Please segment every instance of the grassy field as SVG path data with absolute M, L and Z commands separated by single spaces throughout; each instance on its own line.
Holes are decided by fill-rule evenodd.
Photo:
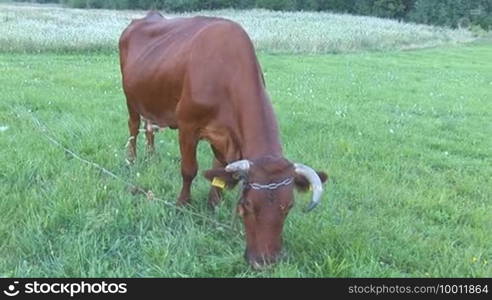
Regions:
M 245 27 L 258 50 L 273 53 L 339 53 L 380 50 L 411 49 L 466 42 L 474 39 L 472 33 L 464 29 L 454 30 L 431 26 L 404 23 L 393 20 L 328 13 L 310 12 L 274 12 L 263 10 L 236 11 L 232 10 L 221 10 L 219 11 L 202 11 L 197 14 L 226 17 L 235 20 Z M 146 12 L 138 11 L 92 10 L 68 9 L 55 6 L 0 4 L 0 52 L 28 52 L 35 53 L 41 51 L 70 52 L 90 51 L 111 52 L 117 49 L 117 40 L 122 31 L 129 23 L 131 19 L 143 17 Z M 164 13 L 168 17 L 183 16 Z
M 156 135 L 157 157 L 145 157 L 143 135 L 138 142 L 140 158 L 132 168 L 126 166 L 127 116 L 115 46 L 120 31 L 132 16 L 140 16 L 141 12 L 84 11 L 45 6 L 0 5 L 0 277 L 20 276 L 85 277 L 137 276 L 264 277 L 447 277 L 492 276 L 492 107 L 492 43 L 485 41 L 455 45 L 471 38 L 471 33 L 377 19 L 326 14 L 219 11 L 244 23 L 260 50 L 259 56 L 279 123 L 287 158 L 327 171 L 331 177 L 321 207 L 308 215 L 301 212 L 310 195 L 297 195 L 297 203 L 288 218 L 284 231 L 286 259 L 264 272 L 255 272 L 243 261 L 244 239 L 242 226 L 232 213 L 236 202 L 236 191 L 230 191 L 216 213 L 207 209 L 208 182 L 199 176 L 193 185 L 193 206 L 181 210 L 173 206 L 181 185 L 177 131 L 166 130 Z M 210 167 L 211 153 L 205 142 L 199 148 L 200 171 Z M 115 178 L 65 152 L 56 142 L 87 160 L 114 172 Z M 124 181 L 152 191 L 153 197 L 135 193 Z M 417 48 L 436 45 L 440 48 L 402 51 L 410 45 Z M 316 52 L 355 52 L 335 55 Z M 309 34 L 321 28 L 320 36 Z M 306 52 L 296 55 L 277 52 Z M 366 51 L 392 49 L 384 52 Z
M 244 244 L 241 226 L 231 218 L 236 192 L 228 192 L 226 201 L 215 214 L 206 209 L 207 181 L 201 177 L 194 183 L 194 206 L 181 212 L 173 206 L 180 184 L 178 144 L 175 131 L 168 130 L 157 135 L 158 157 L 145 160 L 143 155 L 134 168 L 125 167 L 124 146 L 127 137 L 126 114 L 116 55 L 0 54 L 0 196 L 0 276 L 382 276 L 491 276 L 492 180 L 491 134 L 492 44 L 484 43 L 458 47 L 387 53 L 295 56 L 260 54 L 270 92 L 278 117 L 287 156 L 329 172 L 332 176 L 323 205 L 310 215 L 300 211 L 309 197 L 300 194 L 285 227 L 286 259 L 271 270 L 257 273 L 244 264 L 242 256 Z M 151 200 L 142 195 L 133 195 L 124 184 L 75 159 L 46 139 L 46 133 L 82 156 L 111 170 L 123 179 L 143 186 L 165 201 Z M 208 168 L 211 156 L 207 144 L 201 144 L 199 157 L 201 169 Z M 44 133 L 35 118 L 50 130 Z M 140 138 L 139 145 L 142 154 L 145 146 Z

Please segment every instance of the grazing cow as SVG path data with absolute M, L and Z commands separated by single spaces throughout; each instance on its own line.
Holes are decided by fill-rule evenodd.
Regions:
M 243 188 L 237 211 L 244 221 L 246 236 L 246 247 L 245 258 L 254 268 L 275 262 L 281 250 L 283 222 L 293 204 L 295 186 L 304 192 L 311 186 L 313 194 L 308 210 L 313 208 L 321 201 L 322 183 L 326 181 L 327 175 L 304 165 L 290 162 L 283 157 L 276 119 L 266 91 L 263 76 L 251 40 L 241 26 L 229 20 L 209 17 L 175 18 L 167 19 L 157 12 L 149 12 L 145 18 L 134 20 L 124 31 L 119 42 L 120 58 L 123 86 L 129 113 L 129 158 L 132 162 L 136 157 L 136 141 L 141 118 L 145 119 L 148 148 L 153 149 L 153 127 L 179 129 L 179 141 L 181 156 L 182 187 L 177 203 L 181 205 L 190 203 L 190 186 L 197 173 L 196 149 L 199 140 L 204 139 L 210 143 L 214 155 L 213 168 L 204 172 L 205 177 L 213 182 L 208 201 L 212 205 L 219 203 L 223 186 L 231 188 L 240 181 Z

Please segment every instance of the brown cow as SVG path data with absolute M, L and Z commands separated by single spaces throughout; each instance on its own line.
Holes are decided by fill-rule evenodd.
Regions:
M 246 240 L 245 258 L 254 268 L 276 261 L 281 249 L 282 241 L 281 236 L 284 220 L 293 204 L 294 186 L 306 191 L 310 185 L 313 190 L 313 197 L 308 209 L 314 208 L 320 201 L 323 183 L 327 178 L 325 173 L 317 173 L 312 169 L 301 164 L 293 164 L 283 157 L 276 119 L 266 91 L 261 69 L 255 54 L 253 45 L 246 32 L 237 23 L 221 18 L 201 17 L 167 19 L 157 12 L 150 12 L 146 17 L 132 21 L 122 34 L 119 44 L 121 69 L 129 116 L 129 160 L 136 159 L 136 141 L 141 117 L 147 121 L 146 130 L 149 148 L 153 150 L 153 135 L 152 126 L 178 128 L 181 157 L 182 188 L 177 203 L 181 205 L 190 203 L 190 186 L 197 173 L 196 147 L 199 140 L 204 139 L 210 143 L 215 157 L 212 169 L 204 173 L 206 178 L 232 187 L 239 181 L 243 182 L 242 196 L 237 209 L 245 224 Z M 209 196 L 209 204 L 214 205 L 219 202 L 222 188 L 212 187 Z

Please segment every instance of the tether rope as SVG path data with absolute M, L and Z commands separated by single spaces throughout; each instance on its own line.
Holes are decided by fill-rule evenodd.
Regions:
M 48 127 L 41 122 L 31 111 L 27 111 L 33 123 L 42 135 L 51 143 L 81 162 L 101 171 L 105 174 L 122 183 L 132 188 L 132 190 L 144 195 L 149 199 L 156 201 L 183 212 L 202 219 L 220 227 L 234 230 L 234 227 L 230 225 L 222 223 L 207 216 L 176 205 L 176 204 L 155 196 L 152 191 L 148 191 L 141 187 L 126 180 L 107 169 L 96 163 L 84 158 L 74 151 L 70 149 L 54 138 Z M 20 118 L 20 114 L 16 114 L 16 117 Z

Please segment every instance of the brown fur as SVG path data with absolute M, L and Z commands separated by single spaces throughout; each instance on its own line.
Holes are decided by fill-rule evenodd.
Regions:
M 204 175 L 211 181 L 215 176 L 225 179 L 228 187 L 233 187 L 237 181 L 237 177 L 224 171 L 225 164 L 246 158 L 254 163 L 247 177 L 256 182 L 268 182 L 295 175 L 293 165 L 283 157 L 276 119 L 266 91 L 262 72 L 251 41 L 240 25 L 226 19 L 205 17 L 181 18 L 166 19 L 156 12 L 151 12 L 144 18 L 132 21 L 122 34 L 119 42 L 120 58 L 123 86 L 129 114 L 128 124 L 131 137 L 128 148 L 129 158 L 132 162 L 136 157 L 136 141 L 141 117 L 151 124 L 179 130 L 179 141 L 181 156 L 182 189 L 178 198 L 178 205 L 190 203 L 190 186 L 197 173 L 196 147 L 200 139 L 210 142 L 215 157 L 212 170 L 206 171 Z M 252 265 L 274 262 L 281 248 L 281 234 L 284 220 L 293 202 L 293 184 L 271 191 L 259 191 L 245 190 L 243 196 L 245 200 L 239 206 L 246 227 L 247 259 Z M 209 197 L 209 203 L 214 206 L 219 202 L 222 190 L 212 186 Z M 153 131 L 148 129 L 146 133 L 149 149 L 153 150 Z M 302 180 L 296 179 L 296 183 L 305 184 Z

